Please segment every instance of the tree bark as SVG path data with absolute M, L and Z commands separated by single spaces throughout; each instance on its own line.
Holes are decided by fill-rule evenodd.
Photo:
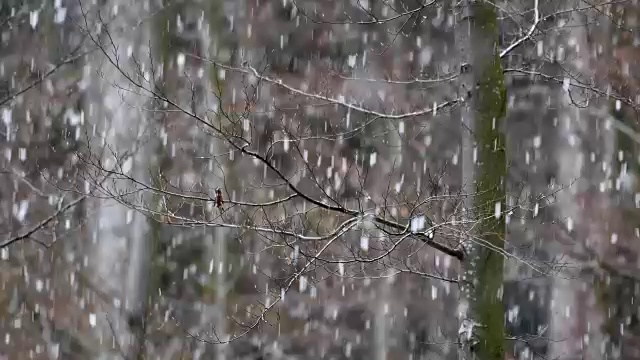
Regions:
M 461 60 L 459 95 L 467 99 L 465 106 L 460 111 L 462 131 L 462 182 L 468 193 L 473 193 L 466 202 L 468 220 L 476 219 L 465 245 L 466 257 L 462 265 L 463 273 L 460 319 L 474 324 L 470 341 L 462 341 L 461 359 L 503 360 L 504 356 L 504 313 L 502 299 L 504 257 L 495 250 L 504 249 L 505 218 L 502 213 L 505 209 L 505 188 L 506 166 L 504 130 L 503 122 L 506 110 L 506 94 L 499 54 L 497 17 L 493 6 L 483 1 L 465 0 L 460 3 L 456 33 L 456 39 Z

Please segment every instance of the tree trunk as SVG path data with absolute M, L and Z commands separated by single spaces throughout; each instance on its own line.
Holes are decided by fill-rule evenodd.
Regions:
M 469 193 L 475 193 L 467 200 L 468 219 L 477 219 L 466 245 L 467 257 L 463 263 L 464 279 L 461 291 L 461 320 L 471 324 L 472 339 L 462 342 L 462 359 L 502 360 L 504 356 L 504 317 L 502 294 L 504 257 L 496 251 L 504 248 L 505 222 L 503 212 L 505 208 L 505 190 L 506 164 L 503 122 L 506 108 L 506 97 L 502 68 L 499 56 L 497 18 L 493 6 L 485 2 L 466 0 L 461 2 L 456 32 L 456 37 L 462 62 L 459 95 L 467 99 L 466 105 L 460 110 L 462 131 L 462 174 L 463 184 Z
M 106 54 L 113 60 L 127 58 L 127 48 L 140 49 L 132 53 L 144 68 L 149 65 L 145 61 L 148 57 L 144 48 L 152 34 L 144 26 L 138 31 L 124 34 L 119 29 L 130 27 L 144 12 L 142 4 L 126 0 L 110 0 L 101 5 L 104 9 L 127 8 L 127 13 L 115 17 L 110 34 L 99 39 L 105 49 L 113 47 L 116 52 L 96 53 L 88 59 L 87 68 L 90 85 L 86 91 L 85 113 L 96 129 L 104 133 L 104 137 L 94 136 L 91 141 L 96 150 L 106 145 L 101 160 L 107 169 L 119 171 L 114 164 L 119 161 L 124 172 L 141 181 L 147 181 L 146 175 L 149 167 L 154 142 L 141 137 L 142 129 L 148 126 L 148 114 L 141 110 L 148 102 L 147 98 L 122 90 L 129 88 L 130 82 L 105 58 Z M 148 251 L 150 244 L 149 228 L 144 215 L 130 209 L 110 197 L 97 200 L 97 210 L 91 222 L 94 234 L 94 246 L 91 256 L 94 270 L 95 282 L 100 284 L 116 298 L 124 300 L 123 309 L 126 317 L 113 316 L 113 326 L 104 321 L 97 328 L 98 336 L 106 339 L 114 336 L 123 350 L 133 359 L 137 357 L 140 341 L 143 334 L 140 324 L 145 312 L 149 266 Z M 120 179 L 107 181 L 104 186 L 108 197 L 129 193 L 135 187 L 129 182 Z M 137 80 L 137 69 L 128 62 L 120 60 L 121 69 Z M 146 206 L 146 199 L 140 196 L 123 196 L 123 200 L 138 206 Z M 125 161 L 126 151 L 132 151 L 132 157 Z M 89 19 L 89 24 L 98 23 L 98 19 Z M 111 356 L 106 353 L 100 356 L 107 357 Z

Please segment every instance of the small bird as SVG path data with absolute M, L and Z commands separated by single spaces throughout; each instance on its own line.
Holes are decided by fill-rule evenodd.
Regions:
M 222 208 L 224 201 L 221 189 L 220 188 L 216 188 L 216 192 L 215 203 L 217 208 L 221 210 L 222 210 Z

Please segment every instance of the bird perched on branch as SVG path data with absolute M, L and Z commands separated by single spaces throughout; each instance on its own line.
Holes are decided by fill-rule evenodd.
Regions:
M 215 193 L 216 191 L 215 203 L 216 207 L 222 211 L 222 207 L 224 203 L 224 201 L 221 189 L 217 187 Z

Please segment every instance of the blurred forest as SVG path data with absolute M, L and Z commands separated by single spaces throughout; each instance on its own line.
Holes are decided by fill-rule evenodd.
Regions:
M 640 311 L 634 296 L 640 294 L 640 34 L 640 4 L 635 0 L 0 0 L 0 359 L 200 359 L 285 360 L 302 359 L 445 360 L 640 359 Z

